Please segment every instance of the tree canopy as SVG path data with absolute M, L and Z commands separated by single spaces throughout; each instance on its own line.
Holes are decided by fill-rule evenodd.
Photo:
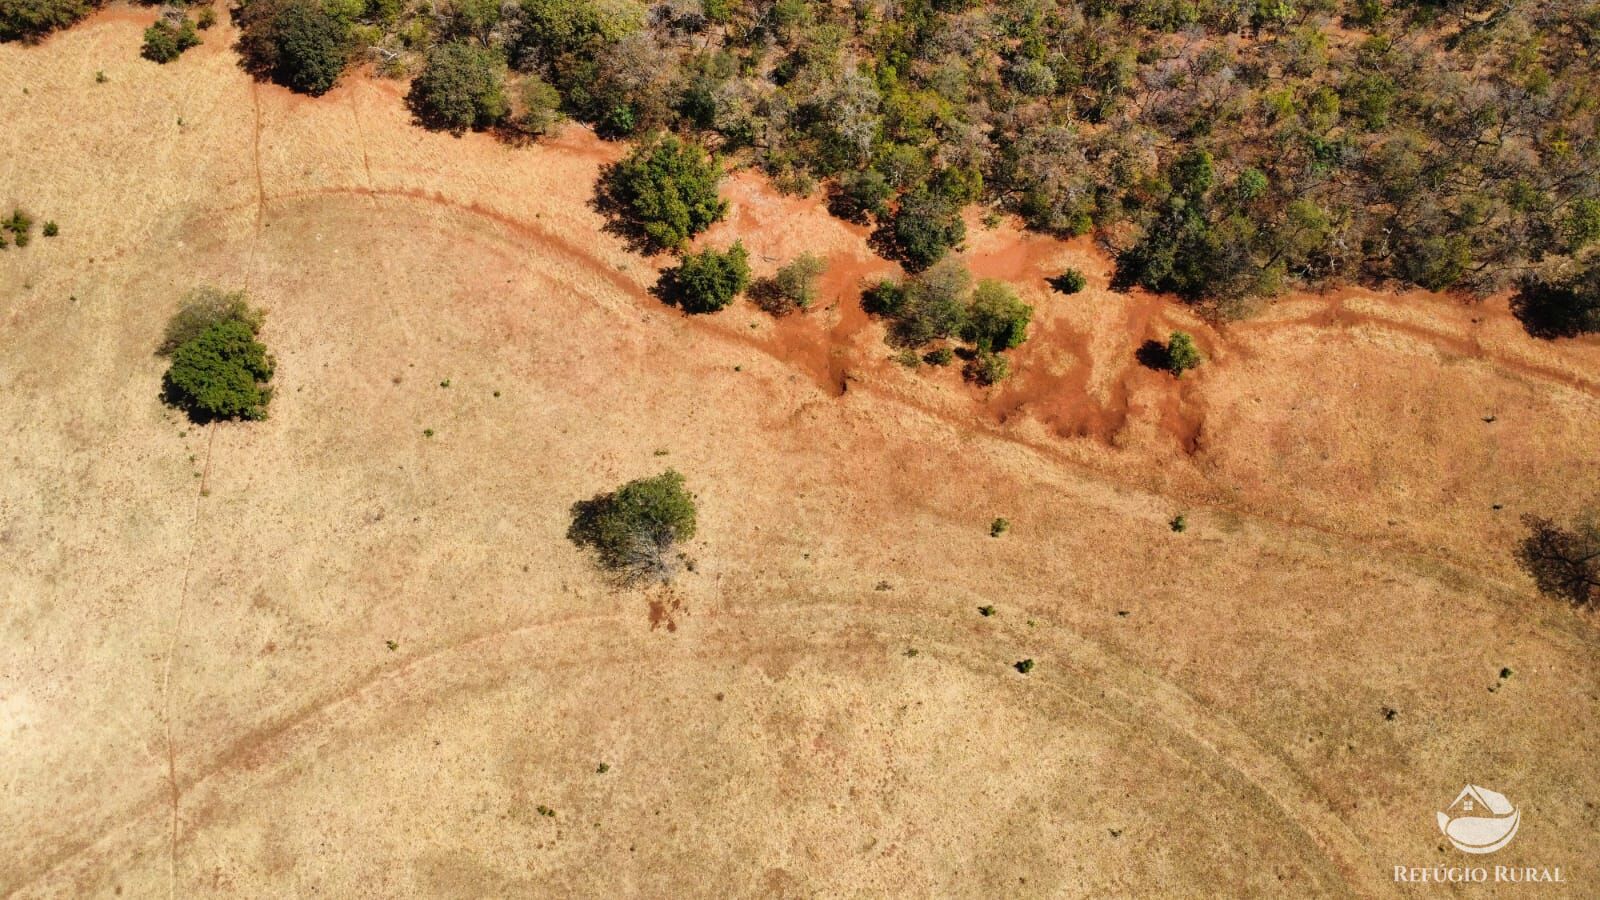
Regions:
M 607 168 L 601 179 L 600 202 L 613 216 L 616 225 L 652 250 L 676 250 L 724 216 L 728 204 L 717 195 L 722 169 L 704 148 L 671 135 L 660 135 L 639 145 L 629 156 Z
M 220 419 L 265 419 L 271 391 L 267 384 L 273 375 L 274 363 L 263 344 L 255 339 L 263 318 L 259 312 L 249 308 L 242 294 L 228 294 L 204 289 L 189 299 L 169 323 L 157 353 L 170 357 L 170 365 L 163 379 L 164 399 L 185 411 L 197 423 Z

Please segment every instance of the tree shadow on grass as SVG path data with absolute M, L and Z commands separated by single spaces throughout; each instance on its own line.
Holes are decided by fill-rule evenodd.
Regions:
M 1155 340 L 1147 340 L 1135 351 L 1135 356 L 1139 364 L 1149 369 L 1157 371 L 1170 372 L 1172 364 L 1171 355 L 1167 345 Z

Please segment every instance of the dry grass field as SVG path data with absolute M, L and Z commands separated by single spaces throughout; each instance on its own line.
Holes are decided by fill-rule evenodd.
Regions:
M 0 45 L 0 201 L 60 222 L 61 236 L 0 254 L 0 895 L 13 896 L 1348 896 L 1600 893 L 1600 637 L 1595 620 L 1538 595 L 1511 558 L 1525 511 L 1565 518 L 1600 500 L 1600 340 L 1534 342 L 1498 302 L 1364 292 L 1290 298 L 1219 332 L 1169 300 L 1106 291 L 1109 265 L 1096 248 L 973 223 L 965 256 L 978 273 L 1008 279 L 1039 311 L 1013 380 L 983 392 L 951 370 L 903 369 L 857 301 L 859 278 L 888 270 L 857 230 L 742 173 L 725 185 L 734 210 L 706 241 L 744 240 L 762 272 L 806 248 L 830 258 L 823 299 L 812 312 L 776 322 L 742 301 L 717 316 L 687 318 L 648 296 L 660 264 L 628 253 L 588 204 L 598 167 L 625 151 L 576 128 L 533 148 L 425 132 L 408 122 L 400 84 L 355 76 L 319 100 L 252 83 L 238 68 L 227 25 L 168 67 L 137 59 L 139 32 L 155 11 L 113 9 L 36 47 Z M 183 294 L 202 283 L 251 292 L 279 366 L 270 420 L 196 427 L 160 404 L 156 341 Z M 695 569 L 666 590 L 616 590 L 564 537 L 570 503 L 670 465 L 685 473 L 701 507 Z M 1447 846 L 1433 818 L 1468 781 L 1502 791 L 1524 810 L 1520 836 L 1491 863 L 1562 868 L 1563 885 L 1445 887 L 1395 884 L 1393 867 L 1477 863 Z M 1180 381 L 1137 366 L 1132 349 L 1177 327 L 1193 331 L 1209 362 Z M 1052 295 L 1042 279 L 1069 264 L 1090 274 L 1088 291 Z

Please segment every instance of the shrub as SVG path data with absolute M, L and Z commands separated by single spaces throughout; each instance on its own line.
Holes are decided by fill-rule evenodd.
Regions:
M 59 228 L 56 222 L 52 221 L 48 221 L 43 224 L 42 233 L 44 237 L 56 237 L 59 233 Z
M 658 291 L 664 300 L 678 306 L 686 312 L 696 314 L 715 312 L 727 306 L 749 283 L 748 255 L 742 243 L 736 242 L 729 250 L 722 252 L 710 249 L 686 255 L 678 266 L 663 272 Z
M 164 398 L 171 404 L 185 410 L 193 421 L 204 422 L 220 419 L 264 419 L 271 391 L 266 385 L 273 373 L 274 364 L 265 347 L 255 339 L 262 320 L 262 314 L 249 308 L 241 294 L 224 294 L 212 290 L 197 293 L 170 321 L 158 352 L 172 359 L 164 380 Z
M 1086 285 L 1086 279 L 1082 272 L 1074 268 L 1069 268 L 1059 275 L 1049 279 L 1049 283 L 1054 290 L 1062 294 L 1071 295 L 1080 292 Z
M 1516 556 L 1523 569 L 1533 578 L 1540 592 L 1580 606 L 1600 605 L 1600 523 L 1588 522 L 1571 529 L 1563 528 L 1547 519 L 1529 515 L 1522 519 L 1529 532 L 1517 549 Z
M 164 17 L 158 20 L 145 30 L 141 54 L 144 58 L 160 64 L 171 62 L 188 49 L 200 44 L 200 39 L 194 24 L 185 17 L 180 25 Z
M 893 319 L 887 339 L 894 345 L 905 348 L 916 348 L 935 340 L 955 336 L 966 324 L 966 296 L 970 290 L 971 278 L 965 267 L 951 260 L 908 278 L 902 283 L 883 281 L 867 289 L 863 296 L 863 306 L 871 314 Z
M 20 248 L 25 247 L 31 242 L 32 217 L 20 209 L 15 209 L 10 217 L 4 220 L 0 220 L 0 230 L 9 231 L 12 236 L 12 241 Z M 3 234 L 0 234 L 0 247 L 4 246 Z
M 964 366 L 963 374 L 966 379 L 981 386 L 992 386 L 1010 376 L 1010 363 L 1005 357 L 997 353 L 986 351 L 980 351 Z
M 238 48 L 247 68 L 259 77 L 264 77 L 303 93 L 321 95 L 333 87 L 348 62 L 351 42 L 348 22 L 331 14 L 323 5 L 312 0 L 248 0 L 238 14 L 241 31 Z
M 1019 661 L 1014 664 L 1014 668 L 1021 674 L 1025 675 L 1029 674 L 1035 665 L 1034 661 L 1030 658 Z
M 600 180 L 600 204 L 615 216 L 617 227 L 639 240 L 647 249 L 675 250 L 724 216 L 728 205 L 716 193 L 722 174 L 719 164 L 701 147 L 668 135 L 647 141 L 626 158 L 609 167 Z
M 1561 280 L 1529 279 L 1523 282 L 1518 293 L 1512 300 L 1512 310 L 1529 334 L 1542 339 L 1577 336 L 1587 333 L 1600 332 L 1600 261 L 1583 271 Z
M 656 477 L 631 481 L 614 492 L 599 494 L 589 500 L 576 502 L 571 509 L 572 521 L 567 534 L 568 539 L 581 548 L 593 549 L 601 565 L 625 583 L 669 581 L 676 573 L 682 555 L 674 552 L 677 544 L 692 537 L 696 529 L 696 510 L 693 496 L 684 489 L 684 476 L 670 469 Z
M 950 365 L 954 359 L 954 352 L 949 348 L 946 347 L 933 350 L 925 354 L 922 358 L 924 362 L 930 365 L 941 367 Z
M 999 537 L 1011 528 L 1009 520 L 1003 517 L 997 517 L 992 522 L 990 528 L 990 533 L 991 537 Z M 986 612 L 985 615 L 991 614 Z
M 869 216 L 881 216 L 886 213 L 893 190 L 885 176 L 874 167 L 844 173 L 831 191 L 829 197 L 829 209 L 836 216 L 854 222 L 866 222 Z
M 808 309 L 814 301 L 817 289 L 816 282 L 825 268 L 824 261 L 812 254 L 806 252 L 781 268 L 772 277 L 760 279 L 752 286 L 750 293 L 753 300 L 764 310 L 776 316 L 782 316 L 794 311 Z
M 982 352 L 1009 350 L 1023 343 L 1033 311 L 1032 307 L 1022 302 L 1008 286 L 996 280 L 986 279 L 979 282 L 972 295 L 961 333 L 962 338 Z
M 0 42 L 15 40 L 35 41 L 54 30 L 69 26 L 85 16 L 99 4 L 83 0 L 0 0 Z
M 564 119 L 560 111 L 561 99 L 558 90 L 536 75 L 528 75 L 521 80 L 514 91 L 509 122 L 514 131 L 531 136 L 541 136 L 550 132 Z
M 1167 368 L 1176 376 L 1181 377 L 1184 372 L 1200 365 L 1203 359 L 1189 334 L 1181 331 L 1173 331 L 1166 346 Z
M 436 47 L 429 51 L 425 68 L 413 81 L 408 96 L 408 102 L 417 117 L 426 127 L 444 130 L 459 134 L 471 128 L 485 128 L 506 118 L 509 108 L 505 92 L 502 59 L 492 50 L 462 42 L 453 42 Z

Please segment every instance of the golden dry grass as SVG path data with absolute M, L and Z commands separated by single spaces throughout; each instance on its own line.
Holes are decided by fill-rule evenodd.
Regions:
M 648 298 L 656 263 L 629 255 L 585 204 L 600 163 L 621 153 L 576 130 L 535 149 L 425 133 L 408 124 L 397 85 L 356 78 L 318 101 L 253 84 L 237 70 L 225 26 L 166 68 L 137 59 L 138 31 L 154 12 L 112 11 L 34 48 L 0 45 L 0 197 L 60 223 L 62 236 L 0 255 L 0 417 L 7 434 L 0 500 L 0 892 L 22 896 L 1119 895 L 1391 895 L 1393 865 L 1462 864 L 1432 821 L 1467 780 L 1490 785 L 1525 806 L 1522 834 L 1494 863 L 1564 867 L 1569 897 L 1595 891 L 1600 683 L 1595 623 L 1534 594 L 1509 557 L 1521 511 L 1567 516 L 1600 496 L 1600 342 L 1531 342 L 1498 303 L 1359 293 L 1291 299 L 1221 333 L 1161 299 L 1105 292 L 1107 265 L 1089 246 L 973 227 L 968 256 L 978 272 L 1011 280 L 1040 311 L 1013 382 L 984 394 L 949 372 L 903 371 L 855 303 L 855 280 L 885 271 L 854 230 L 743 175 L 729 183 L 735 214 L 708 241 L 746 240 L 764 270 L 807 248 L 833 262 L 818 310 L 775 323 L 743 303 L 713 318 L 687 319 Z M 158 404 L 155 341 L 183 292 L 203 282 L 251 290 L 280 365 L 271 420 L 196 429 Z M 563 537 L 570 502 L 669 465 L 686 472 L 701 501 L 698 570 L 662 592 L 610 590 Z M 1177 326 L 1194 331 L 1211 361 L 1181 382 L 1135 366 L 1132 348 Z M 1049 294 L 1042 279 L 1070 263 L 1090 273 L 1091 290 L 1070 298 Z

